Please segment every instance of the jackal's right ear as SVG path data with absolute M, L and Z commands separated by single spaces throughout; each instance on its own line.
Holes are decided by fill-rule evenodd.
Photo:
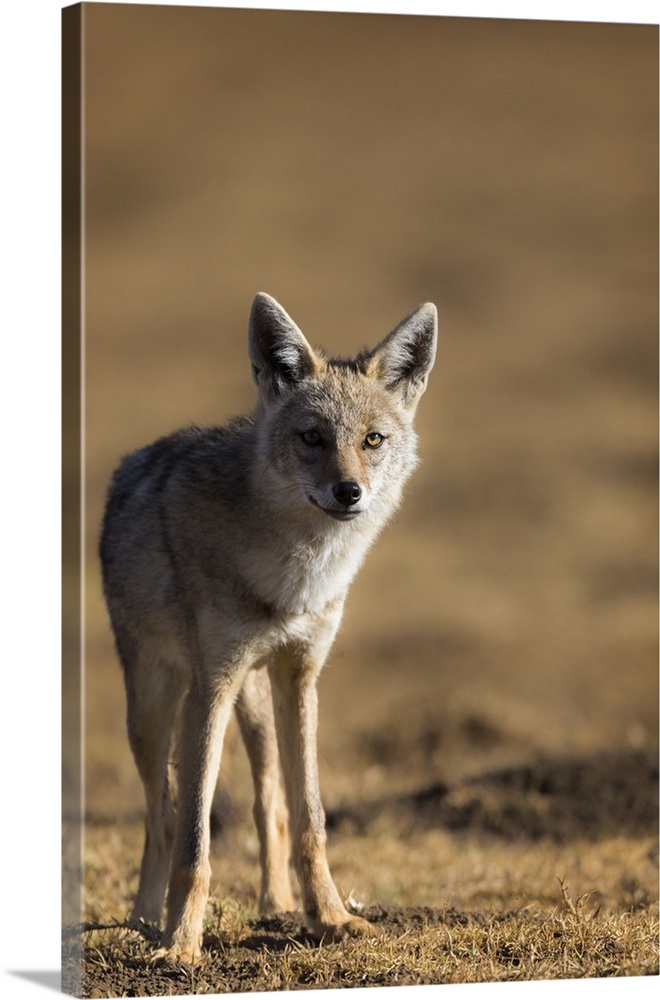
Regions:
M 261 390 L 270 396 L 279 396 L 288 387 L 292 387 L 301 380 L 312 375 L 318 370 L 319 360 L 301 331 L 275 299 L 261 292 L 256 295 L 252 305 L 249 322 L 249 351 L 254 379 Z

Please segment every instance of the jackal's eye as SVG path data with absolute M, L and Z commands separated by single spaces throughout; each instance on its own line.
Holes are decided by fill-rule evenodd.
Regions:
M 377 432 L 370 432 L 366 437 L 364 441 L 365 447 L 372 449 L 378 448 L 382 443 L 384 439 L 383 435 Z
M 320 446 L 322 443 L 322 438 L 319 432 L 315 429 L 311 429 L 301 433 L 302 440 L 308 445 L 314 447 Z

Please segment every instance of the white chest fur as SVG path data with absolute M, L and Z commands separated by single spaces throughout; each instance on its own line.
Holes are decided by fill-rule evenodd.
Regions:
M 322 611 L 329 603 L 344 596 L 363 560 L 376 532 L 372 524 L 361 528 L 356 525 L 329 523 L 328 527 L 315 537 L 299 539 L 293 544 L 287 539 L 270 538 L 264 549 L 257 545 L 242 553 L 240 567 L 241 573 L 257 597 L 284 615 L 300 615 Z

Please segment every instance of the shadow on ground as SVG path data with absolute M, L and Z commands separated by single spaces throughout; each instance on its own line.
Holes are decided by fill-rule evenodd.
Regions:
M 334 810 L 327 817 L 328 828 L 366 835 L 374 820 L 391 813 L 414 828 L 444 827 L 449 830 L 469 830 L 508 838 L 537 840 L 548 838 L 558 843 L 564 843 L 577 837 L 595 840 L 620 834 L 643 835 L 654 834 L 658 827 L 658 762 L 655 751 L 626 751 L 619 753 L 603 753 L 580 759 L 541 759 L 532 764 L 495 771 L 453 787 L 437 782 L 408 795 L 396 796 Z

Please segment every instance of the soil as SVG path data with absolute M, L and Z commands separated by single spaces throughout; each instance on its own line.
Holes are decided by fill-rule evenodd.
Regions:
M 517 768 L 508 768 L 478 777 L 453 788 L 441 782 L 421 788 L 412 794 L 383 799 L 337 810 L 328 814 L 326 826 L 365 835 L 375 817 L 392 814 L 414 829 L 441 826 L 453 831 L 470 830 L 515 839 L 537 840 L 547 838 L 561 844 L 576 838 L 596 839 L 624 834 L 653 835 L 658 827 L 658 761 L 655 752 L 630 751 L 618 754 L 605 753 L 584 759 L 548 759 Z
M 224 956 L 213 971 L 214 991 L 233 993 L 249 992 L 254 978 L 255 953 L 262 953 L 266 950 L 275 954 L 291 946 L 318 947 L 316 943 L 305 930 L 298 915 L 292 914 L 281 914 L 250 921 L 246 935 L 228 951 L 217 936 L 207 935 L 204 941 L 205 949 L 221 948 Z M 126 966 L 98 973 L 88 968 L 84 974 L 83 996 L 88 997 L 159 996 L 170 992 L 170 987 L 174 987 L 174 992 L 188 993 L 190 989 L 190 970 L 171 968 L 160 968 L 142 960 L 137 960 Z M 436 925 L 442 923 L 448 926 L 466 921 L 465 915 L 449 911 L 442 911 L 429 907 L 371 907 L 362 912 L 364 916 L 377 926 L 380 933 L 395 937 L 412 928 Z M 68 978 L 66 961 L 63 970 L 62 989 L 67 993 L 67 985 L 77 988 L 78 965 L 76 961 L 70 959 L 72 976 Z M 361 986 L 390 985 L 381 981 L 362 981 Z M 298 988 L 310 988 L 310 983 L 301 982 Z M 407 984 L 419 984 L 419 980 L 411 978 Z M 350 985 L 338 983 L 325 984 L 329 986 Z M 397 985 L 406 985 L 405 981 L 397 981 Z

